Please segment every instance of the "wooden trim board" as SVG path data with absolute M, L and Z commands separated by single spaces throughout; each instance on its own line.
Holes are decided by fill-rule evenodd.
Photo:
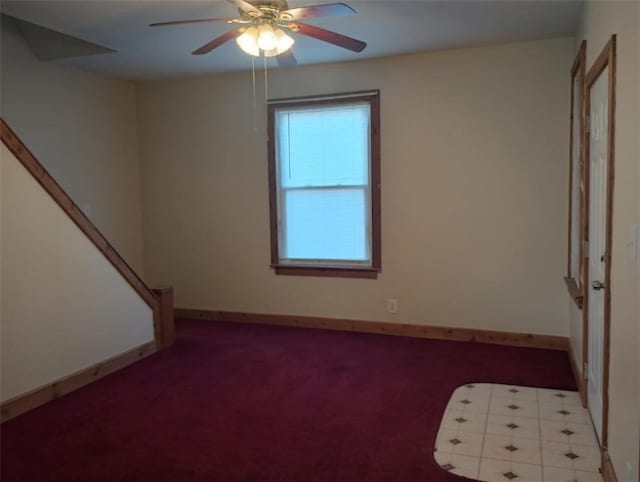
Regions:
M 582 290 L 578 287 L 575 279 L 568 277 L 564 277 L 564 280 L 570 295 L 577 307 L 581 310 L 583 307 L 583 303 L 584 297 L 582 293 Z
M 172 286 L 160 286 L 152 290 L 158 299 L 160 308 L 157 321 L 155 328 L 155 336 L 156 344 L 158 349 L 166 348 L 170 346 L 174 343 L 175 339 L 174 306 L 174 294 Z
M 178 318 L 196 319 L 221 322 L 249 323 L 322 329 L 371 333 L 434 339 L 460 341 L 469 341 L 514 346 L 554 349 L 567 351 L 569 346 L 568 338 L 560 336 L 505 332 L 498 331 L 398 323 L 381 322 L 292 315 L 264 314 L 193 309 L 176 308 L 174 315 Z
M 108 359 L 78 371 L 54 382 L 3 402 L 0 406 L 0 422 L 4 422 L 78 389 L 150 355 L 156 351 L 155 342 L 149 342 Z
M 612 462 L 606 449 L 602 450 L 601 469 L 601 474 L 604 482 L 618 482 L 618 481 Z
M 158 300 L 142 280 L 110 244 L 107 240 L 37 159 L 11 129 L 4 120 L 0 118 L 0 138 L 7 147 L 78 227 L 93 243 L 97 248 L 153 310 L 154 312 L 158 312 Z
M 569 136 L 569 165 L 568 220 L 567 273 L 565 280 L 572 298 L 579 308 L 582 308 L 582 291 L 584 287 L 581 279 L 575 281 L 572 277 L 572 238 L 573 208 L 573 192 L 576 187 L 580 190 L 580 186 L 574 186 L 573 182 L 574 164 L 574 127 L 576 120 L 579 124 L 579 146 L 578 160 L 579 176 L 582 181 L 584 176 L 585 130 L 585 87 L 586 41 L 583 40 L 575 57 L 571 71 L 570 129 Z M 581 192 L 577 215 L 580 221 L 578 254 L 580 274 L 583 266 L 584 262 L 584 255 L 583 251 L 585 238 L 584 223 L 584 192 Z M 578 120 L 574 116 L 574 107 L 578 100 L 581 107 Z M 576 92 L 575 85 L 575 78 L 579 79 L 581 87 L 580 92 Z
M 293 266 L 285 265 L 275 265 L 271 266 L 275 271 L 276 274 L 283 275 L 326 277 L 358 278 L 365 279 L 377 279 L 380 270 L 376 268 L 337 267 L 319 266 L 311 266 L 307 267 L 298 265 Z

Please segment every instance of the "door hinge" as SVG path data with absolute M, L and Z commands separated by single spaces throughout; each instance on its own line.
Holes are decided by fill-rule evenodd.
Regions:
M 583 250 L 584 258 L 587 259 L 589 258 L 589 241 L 585 240 L 584 242 L 583 240 Z
M 587 133 L 590 132 L 590 117 L 591 116 L 587 115 L 585 121 L 585 130 Z
M 583 363 L 583 369 L 582 376 L 583 380 L 587 380 L 588 378 L 588 365 L 585 361 L 585 363 Z

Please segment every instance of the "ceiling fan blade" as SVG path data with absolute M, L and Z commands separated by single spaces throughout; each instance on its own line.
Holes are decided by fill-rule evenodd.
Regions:
M 203 19 L 184 20 L 174 21 L 160 22 L 149 24 L 150 27 L 165 26 L 175 25 L 182 24 L 199 23 L 214 22 L 230 22 L 238 19 L 230 18 L 207 18 Z
M 237 28 L 239 29 L 232 30 L 214 39 L 196 50 L 192 52 L 192 55 L 202 55 L 208 53 L 226 42 L 235 38 L 239 36 L 244 30 L 244 28 Z
M 263 15 L 262 11 L 257 8 L 250 3 L 244 0 L 226 0 L 228 1 L 244 12 L 257 17 Z
M 292 31 L 344 48 L 356 52 L 360 52 L 368 45 L 364 42 L 338 33 L 314 26 L 300 23 L 290 25 L 293 27 Z
M 281 67 L 292 67 L 297 65 L 297 61 L 291 50 L 285 52 L 276 56 L 276 60 L 280 68 Z
M 280 12 L 280 16 L 291 17 L 291 19 L 336 16 L 348 16 L 356 14 L 355 10 L 343 3 L 331 3 L 329 4 L 324 4 L 291 9 Z

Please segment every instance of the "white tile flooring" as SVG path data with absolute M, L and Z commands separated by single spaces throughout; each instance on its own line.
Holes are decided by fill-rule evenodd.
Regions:
M 462 476 L 488 482 L 603 482 L 599 473 L 600 459 L 600 450 L 588 412 L 582 406 L 577 392 L 506 385 L 473 383 L 459 387 L 455 390 L 448 404 L 437 436 L 434 456 L 439 465 L 445 469 Z

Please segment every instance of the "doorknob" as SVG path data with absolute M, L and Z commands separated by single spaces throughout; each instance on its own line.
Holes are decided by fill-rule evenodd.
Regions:
M 605 288 L 605 284 L 603 282 L 599 281 L 593 281 L 592 284 L 592 288 L 595 290 L 600 290 L 604 288 Z

